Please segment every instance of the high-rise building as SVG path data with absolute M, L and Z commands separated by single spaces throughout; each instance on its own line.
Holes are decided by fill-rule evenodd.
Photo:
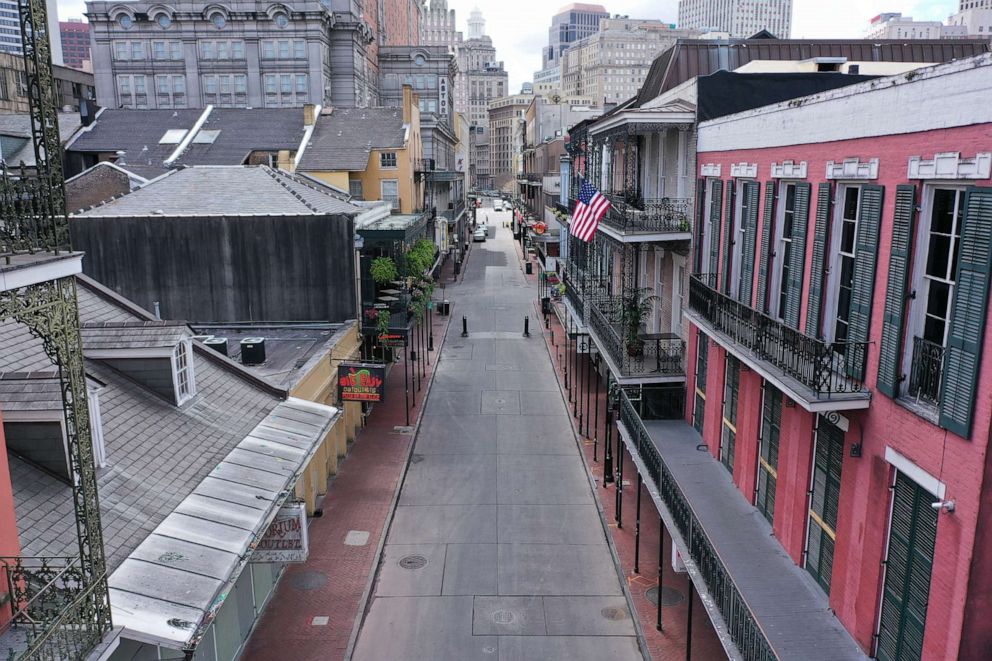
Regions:
M 679 27 L 697 29 L 707 32 L 726 32 L 733 38 L 745 38 L 765 30 L 780 38 L 789 38 L 791 33 L 792 8 L 793 0 L 736 0 L 732 2 L 725 0 L 679 0 L 678 23 Z
M 572 43 L 597 32 L 602 19 L 609 18 L 609 14 L 603 6 L 583 3 L 572 3 L 561 8 L 557 14 L 553 16 L 549 34 L 548 46 L 542 51 L 542 68 L 547 69 L 558 65 L 562 54 Z
M 870 21 L 865 36 L 869 39 L 924 39 L 963 38 L 967 36 L 967 28 L 963 25 L 945 25 L 939 21 L 915 21 L 912 17 L 903 15 L 897 12 L 887 12 L 875 16 Z
M 59 25 L 63 56 L 65 66 L 77 69 L 92 71 L 90 48 L 90 35 L 89 24 L 84 22 L 80 19 L 71 18 L 66 21 L 60 21 Z
M 469 37 L 457 47 L 457 61 L 460 74 L 456 83 L 455 98 L 455 110 L 465 114 L 470 124 L 475 127 L 488 127 L 488 106 L 491 100 L 505 96 L 508 92 L 508 75 L 505 70 L 503 62 L 496 59 L 496 50 L 490 37 L 485 34 L 485 22 L 477 8 L 472 13 L 469 23 Z
M 495 188 L 499 189 L 515 179 L 516 174 L 522 171 L 521 157 L 525 135 L 525 113 L 532 100 L 533 95 L 515 94 L 496 99 L 489 104 L 488 112 L 489 120 L 489 134 L 490 174 Z
M 19 0 L 0 0 L 0 52 L 23 53 L 19 15 Z M 45 0 L 49 35 L 59 34 L 59 25 L 57 0 Z M 63 61 L 61 39 L 54 39 L 49 42 L 53 64 L 62 65 Z
M 485 32 L 485 22 L 480 10 L 477 7 L 472 10 L 468 23 L 469 29 L 468 39 L 478 39 L 484 36 Z
M 671 24 L 654 20 L 622 19 L 614 18 L 601 21 L 599 31 L 572 44 L 562 57 L 559 91 L 565 96 L 593 98 L 597 104 L 619 103 L 637 94 L 655 57 L 675 44 L 677 39 L 697 36 L 698 30 L 677 29 Z
M 948 19 L 948 26 L 963 26 L 968 36 L 975 36 L 992 38 L 992 0 L 960 0 L 959 11 Z
M 421 28 L 421 44 L 431 46 L 446 46 L 453 52 L 463 40 L 463 34 L 457 30 L 455 9 L 448 9 L 446 0 L 432 0 L 428 9 L 425 11 Z

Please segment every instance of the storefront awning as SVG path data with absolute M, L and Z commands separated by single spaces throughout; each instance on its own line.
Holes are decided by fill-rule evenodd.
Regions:
M 338 409 L 291 397 L 275 407 L 269 415 L 250 432 L 135 550 L 109 577 L 113 623 L 124 628 L 123 637 L 179 650 L 195 648 L 278 511 L 288 498 L 339 414 Z

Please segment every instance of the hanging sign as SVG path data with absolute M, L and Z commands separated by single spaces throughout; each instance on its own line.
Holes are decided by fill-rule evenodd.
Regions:
M 340 401 L 355 401 L 376 403 L 384 400 L 385 366 L 376 364 L 354 363 L 341 363 L 338 367 L 338 388 Z
M 280 509 L 251 556 L 251 562 L 262 563 L 301 563 L 307 561 L 309 549 L 305 502 L 292 502 L 285 505 Z

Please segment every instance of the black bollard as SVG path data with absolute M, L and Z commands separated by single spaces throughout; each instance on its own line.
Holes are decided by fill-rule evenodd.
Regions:
M 463 315 L 462 324 L 463 327 L 461 337 L 468 337 L 467 320 L 468 319 L 464 316 Z
M 530 337 L 529 328 L 529 316 L 525 316 L 524 325 L 524 329 L 523 336 L 526 337 Z

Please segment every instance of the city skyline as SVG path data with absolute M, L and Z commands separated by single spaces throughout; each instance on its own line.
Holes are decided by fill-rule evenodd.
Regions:
M 541 69 L 541 48 L 547 45 L 547 31 L 552 15 L 567 2 L 544 2 L 540 13 L 532 11 L 533 3 L 526 0 L 503 0 L 499 12 L 484 7 L 476 0 L 448 0 L 448 7 L 456 11 L 458 29 L 467 34 L 467 22 L 471 11 L 478 5 L 486 21 L 486 32 L 492 39 L 499 58 L 504 61 L 509 75 L 509 93 L 519 92 L 522 83 L 532 81 L 533 73 Z M 945 20 L 958 9 L 958 0 L 901 2 L 886 0 L 841 0 L 827 4 L 809 0 L 794 0 L 793 38 L 856 38 L 863 35 L 871 17 L 886 11 L 896 11 L 920 20 Z M 677 23 L 678 0 L 614 0 L 600 3 L 612 14 L 628 15 L 632 18 L 656 19 Z M 85 4 L 84 0 L 58 0 L 60 20 L 83 16 Z M 520 17 L 531 14 L 532 20 L 521 22 Z

